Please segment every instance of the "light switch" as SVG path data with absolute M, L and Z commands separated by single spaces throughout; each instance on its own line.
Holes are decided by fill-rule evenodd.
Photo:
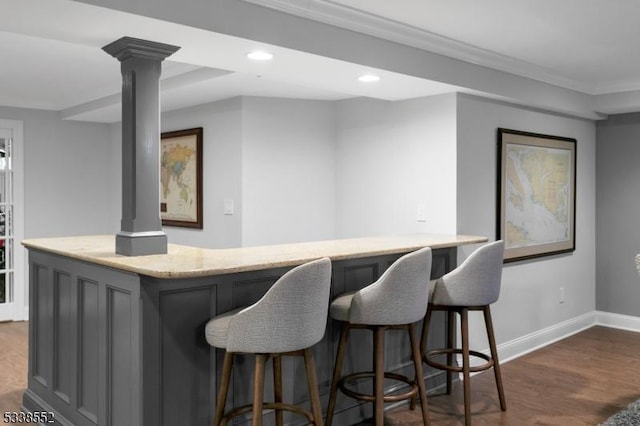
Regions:
M 224 214 L 227 215 L 233 215 L 234 213 L 234 200 L 232 199 L 224 199 Z
M 426 203 L 422 202 L 424 203 L 419 203 L 417 207 L 417 221 L 420 222 L 426 222 L 427 219 L 426 214 Z

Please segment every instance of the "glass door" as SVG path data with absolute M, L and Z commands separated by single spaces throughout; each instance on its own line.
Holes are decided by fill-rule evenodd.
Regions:
M 16 137 L 21 138 L 21 123 L 11 120 L 0 120 L 0 321 L 25 319 L 25 290 L 23 268 L 24 260 L 21 247 L 16 237 L 22 238 L 21 226 L 17 236 L 14 220 L 16 213 L 16 167 L 14 148 Z M 16 287 L 16 271 L 20 282 Z
M 12 139 L 9 129 L 0 129 L 0 320 L 13 319 L 14 286 L 13 285 L 13 255 L 15 242 L 13 236 L 13 174 L 11 157 Z

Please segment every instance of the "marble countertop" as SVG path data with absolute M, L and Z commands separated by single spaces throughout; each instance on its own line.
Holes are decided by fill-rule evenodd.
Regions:
M 445 248 L 487 242 L 487 237 L 462 235 L 416 234 L 358 238 L 225 249 L 208 249 L 172 244 L 168 244 L 168 254 L 129 257 L 115 254 L 115 235 L 83 236 L 23 240 L 22 244 L 29 249 L 39 250 L 143 275 L 161 278 L 186 278 L 294 266 L 323 257 L 339 260 L 410 252 L 424 247 Z

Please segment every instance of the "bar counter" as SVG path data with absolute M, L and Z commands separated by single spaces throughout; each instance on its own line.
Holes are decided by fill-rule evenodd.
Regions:
M 169 244 L 168 254 L 131 257 L 115 255 L 115 236 L 97 236 L 33 239 L 22 241 L 29 251 L 29 378 L 22 404 L 26 410 L 53 412 L 56 424 L 134 426 L 185 425 L 202 426 L 211 424 L 222 359 L 220 351 L 211 350 L 204 339 L 204 325 L 212 316 L 256 302 L 277 279 L 294 266 L 326 256 L 332 259 L 332 298 L 346 291 L 358 290 L 376 280 L 392 262 L 404 254 L 426 246 L 433 249 L 432 277 L 440 276 L 456 267 L 456 255 L 458 246 L 487 242 L 485 237 L 452 235 L 412 234 L 227 249 L 205 249 Z M 323 408 L 326 404 L 337 340 L 337 327 L 329 320 L 325 337 L 314 349 Z M 248 356 L 235 362 L 228 405 L 238 406 L 250 402 L 252 381 L 252 358 Z M 298 360 L 284 360 L 284 397 L 303 404 L 308 400 L 302 365 Z M 392 336 L 386 342 L 387 369 L 411 376 L 410 360 L 398 348 L 408 344 L 404 336 Z M 335 424 L 352 424 L 370 415 L 369 406 L 359 406 L 358 401 L 342 398 L 336 410 Z M 345 361 L 345 370 L 370 370 L 371 358 L 366 356 Z M 365 348 L 371 345 L 370 335 L 355 333 L 349 344 Z M 434 332 L 430 344 L 440 344 L 445 335 Z M 288 417 L 287 423 L 300 424 L 300 418 Z M 273 416 L 265 414 L 265 425 L 270 424 Z M 240 418 L 237 424 L 247 424 L 247 418 Z M 271 389 L 267 386 L 264 397 L 270 397 Z M 439 380 L 429 375 L 428 381 Z

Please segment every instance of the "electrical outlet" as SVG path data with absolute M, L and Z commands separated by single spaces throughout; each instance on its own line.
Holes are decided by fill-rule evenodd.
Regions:
M 559 290 L 559 303 L 561 304 L 565 302 L 565 291 L 564 287 L 560 287 Z

